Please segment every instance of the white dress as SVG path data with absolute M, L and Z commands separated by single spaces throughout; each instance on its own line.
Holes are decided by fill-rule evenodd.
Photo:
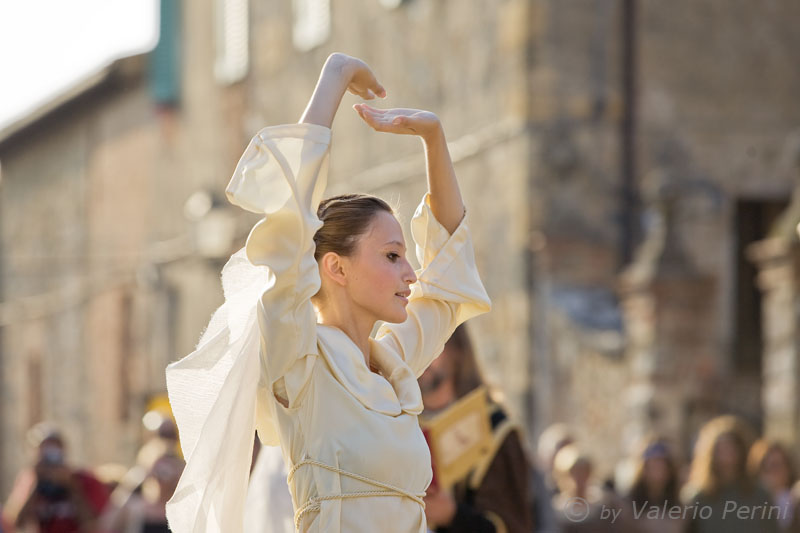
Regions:
M 293 533 L 295 530 L 293 522 L 293 506 L 286 482 L 288 472 L 281 451 L 278 447 L 260 445 L 261 449 L 251 473 L 245 505 L 244 516 L 244 533 Z
M 477 272 L 469 231 L 463 219 L 452 235 L 433 217 L 426 193 L 410 224 L 421 268 L 411 289 L 405 323 L 381 325 L 370 344 L 371 358 L 381 373 L 370 372 L 358 347 L 342 330 L 319 324 L 310 299 L 321 286 L 312 237 L 322 223 L 315 214 L 326 185 L 331 129 L 305 123 L 264 128 L 250 142 L 226 191 L 231 202 L 266 217 L 254 226 L 244 247 L 224 267 L 222 279 L 226 300 L 213 317 L 194 352 L 167 368 L 168 390 L 188 465 L 166 510 L 174 533 L 240 533 L 254 429 L 265 444 L 280 445 L 288 470 L 297 530 L 329 533 L 376 532 L 426 533 L 423 495 L 431 479 L 430 455 L 416 418 L 423 409 L 417 378 L 441 351 L 445 342 L 459 323 L 490 310 L 490 302 Z M 275 399 L 274 393 L 288 400 L 288 408 Z

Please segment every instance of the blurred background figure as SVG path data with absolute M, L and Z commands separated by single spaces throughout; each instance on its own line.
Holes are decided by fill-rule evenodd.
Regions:
M 295 531 L 293 522 L 294 514 L 291 498 L 288 488 L 287 479 L 288 472 L 279 446 L 263 446 L 257 441 L 258 453 L 251 474 L 245 507 L 244 526 L 244 533 L 291 533 Z
M 184 466 L 183 460 L 168 443 L 162 443 L 161 453 L 156 454 L 154 445 L 149 446 L 147 458 L 155 457 L 150 464 L 139 463 L 138 467 L 146 469 L 146 473 L 141 483 L 131 482 L 132 475 L 122 479 L 112 495 L 112 503 L 101 519 L 100 529 L 105 533 L 168 533 L 165 507 L 175 490 Z
M 778 531 L 777 513 L 772 513 L 772 517 L 762 518 L 761 508 L 771 500 L 770 496 L 747 471 L 747 454 L 751 440 L 750 431 L 742 420 L 732 415 L 726 415 L 712 419 L 701 428 L 696 444 L 688 481 L 683 494 L 685 504 L 711 508 L 710 517 L 692 517 L 688 531 L 692 533 L 770 533 Z M 759 509 L 755 515 L 742 519 L 729 509 L 733 501 L 737 507 L 747 507 L 751 509 Z
M 131 467 L 119 469 L 117 465 L 104 465 L 96 470 L 99 476 L 111 489 L 111 496 L 109 504 L 100 521 L 100 532 L 105 533 L 155 533 L 166 530 L 165 504 L 174 491 L 183 468 L 183 460 L 178 440 L 177 428 L 169 412 L 157 409 L 150 409 L 143 417 L 142 424 L 148 435 L 136 454 L 135 464 Z
M 594 481 L 592 459 L 575 444 L 569 444 L 563 447 L 555 454 L 553 474 L 559 490 L 552 503 L 559 530 L 563 533 L 599 533 L 612 532 L 629 533 L 632 528 L 623 503 L 615 494 L 612 487 L 602 487 Z M 602 514 L 604 511 L 613 515 Z
M 108 494 L 106 487 L 89 472 L 71 466 L 67 461 L 64 437 L 56 426 L 46 423 L 39 423 L 28 432 L 28 441 L 36 451 L 35 466 L 23 470 L 18 474 L 3 512 L 7 522 L 21 532 L 34 531 L 41 533 L 81 533 L 95 531 L 97 518 L 107 504 Z
M 778 528 L 781 532 L 790 531 L 795 517 L 796 503 L 792 493 L 792 488 L 797 480 L 796 471 L 789 452 L 785 446 L 780 443 L 760 438 L 751 448 L 748 458 L 748 469 L 750 476 L 758 481 L 762 487 L 769 492 L 771 503 L 779 509 Z
M 551 497 L 558 493 L 559 488 L 554 476 L 554 463 L 556 454 L 564 447 L 575 442 L 575 438 L 565 423 L 554 423 L 546 428 L 542 433 L 539 438 L 537 451 L 538 455 L 539 466 L 548 488 L 551 492 Z
M 682 533 L 687 525 L 684 519 L 672 517 L 662 510 L 681 506 L 679 490 L 681 483 L 676 459 L 666 441 L 654 437 L 646 440 L 636 462 L 631 486 L 625 508 L 635 523 L 636 530 L 640 533 Z
M 554 463 L 556 454 L 564 447 L 575 442 L 573 434 L 566 424 L 560 423 L 554 423 L 547 427 L 539 436 L 537 450 L 537 460 L 539 468 L 535 470 L 532 481 L 535 485 L 535 493 L 543 495 L 537 499 L 537 531 L 548 533 L 558 531 L 559 527 L 553 505 L 554 498 L 558 495 L 559 489 L 554 473 Z
M 177 427 L 173 419 L 165 414 L 154 411 L 150 411 L 145 415 L 143 423 L 147 429 L 155 428 L 138 452 L 136 462 L 140 465 L 150 465 L 159 457 L 165 453 L 165 451 L 169 451 L 182 458 L 178 437 L 178 432 Z
M 128 468 L 124 465 L 117 463 L 106 463 L 93 469 L 93 474 L 106 488 L 108 494 L 112 494 L 125 478 L 128 472 Z
M 457 483 L 451 492 L 430 487 L 425 500 L 429 526 L 438 532 L 459 533 L 534 532 L 533 497 L 530 493 L 530 466 L 523 449 L 519 428 L 509 418 L 499 403 L 492 400 L 489 409 L 494 440 L 487 467 L 484 472 L 473 471 L 463 480 Z M 467 331 L 466 326 L 461 324 L 446 343 L 442 353 L 419 378 L 425 408 L 424 417 L 429 418 L 439 413 L 467 394 L 484 384 Z

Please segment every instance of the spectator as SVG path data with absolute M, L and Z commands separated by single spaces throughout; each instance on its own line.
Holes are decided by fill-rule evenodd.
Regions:
M 154 434 L 151 435 L 140 449 L 137 455 L 136 461 L 137 465 L 147 465 L 146 468 L 152 465 L 157 458 L 167 452 L 173 453 L 179 457 L 182 457 L 178 437 L 177 428 L 173 419 L 163 416 Z
M 779 532 L 788 531 L 793 521 L 793 508 L 792 487 L 797 480 L 795 470 L 788 450 L 781 444 L 777 442 L 771 442 L 765 439 L 760 439 L 751 447 L 748 459 L 748 469 L 751 476 L 759 481 L 762 487 L 770 493 L 772 503 L 780 510 L 778 518 Z
M 555 496 L 559 490 L 558 485 L 554 477 L 554 462 L 556 454 L 565 446 L 575 443 L 575 439 L 568 427 L 562 423 L 554 423 L 546 428 L 541 434 L 538 441 L 538 447 L 537 451 L 538 455 L 539 465 L 551 493 L 551 496 Z
M 39 533 L 83 533 L 95 530 L 97 518 L 107 503 L 108 493 L 104 485 L 88 472 L 71 467 L 66 459 L 64 438 L 57 428 L 43 422 L 31 429 L 28 435 L 29 441 L 37 450 L 35 466 L 21 471 L 15 481 L 6 506 L 6 515 L 8 522 L 21 529 L 32 527 L 38 528 Z
M 647 440 L 634 468 L 634 474 L 629 495 L 629 510 L 639 533 L 681 533 L 686 527 L 685 519 L 669 514 L 663 510 L 677 507 L 682 510 L 679 494 L 680 481 L 676 461 L 668 445 L 663 440 L 652 438 Z
M 553 500 L 553 506 L 561 533 L 629 533 L 631 529 L 629 518 L 624 512 L 623 502 L 616 496 L 611 486 L 599 487 L 593 481 L 593 463 L 589 456 L 585 454 L 574 444 L 569 444 L 560 448 L 554 459 L 554 478 L 558 486 L 558 493 Z
M 457 533 L 529 532 L 533 530 L 532 503 L 530 495 L 530 466 L 523 451 L 519 429 L 509 418 L 498 402 L 490 402 L 490 423 L 494 440 L 490 454 L 464 479 L 456 484 L 452 493 L 431 486 L 425 499 L 428 524 L 438 532 Z M 442 411 L 483 384 L 466 327 L 461 324 L 446 343 L 442 353 L 419 378 L 426 415 Z
M 554 459 L 560 449 L 576 441 L 570 429 L 564 423 L 554 423 L 547 427 L 539 436 L 537 449 L 538 469 L 534 471 L 533 481 L 535 493 L 543 495 L 537 499 L 537 531 L 544 533 L 553 533 L 559 531 L 557 515 L 561 512 L 555 512 L 552 503 L 558 494 L 559 488 L 554 476 Z
M 770 516 L 762 512 L 770 497 L 747 472 L 746 459 L 750 441 L 749 431 L 743 422 L 735 416 L 725 415 L 711 420 L 702 427 L 696 444 L 688 482 L 683 492 L 686 504 L 707 512 L 703 515 L 691 515 L 688 532 L 693 533 L 776 533 L 778 523 L 774 513 Z M 741 516 L 738 511 L 746 511 Z
M 150 466 L 142 485 L 131 490 L 123 480 L 113 496 L 113 501 L 118 504 L 105 513 L 101 521 L 103 531 L 118 533 L 169 533 L 166 516 L 166 504 L 174 492 L 184 467 L 184 461 L 175 454 L 174 450 L 166 448 L 158 455 Z

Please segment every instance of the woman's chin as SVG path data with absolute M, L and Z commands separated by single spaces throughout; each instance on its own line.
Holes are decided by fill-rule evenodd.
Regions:
M 384 322 L 391 323 L 403 323 L 409 317 L 404 307 L 401 311 L 392 313 L 391 315 L 387 315 L 383 320 Z

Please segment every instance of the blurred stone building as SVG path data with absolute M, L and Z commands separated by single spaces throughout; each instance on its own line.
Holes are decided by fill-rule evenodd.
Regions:
M 149 54 L 121 59 L 26 118 L 0 130 L 0 498 L 25 458 L 24 431 L 43 418 L 65 426 L 75 460 L 87 464 L 131 461 L 143 435 L 141 419 L 149 400 L 164 392 L 164 365 L 190 352 L 222 295 L 217 278 L 225 258 L 241 245 L 254 218 L 225 205 L 221 193 L 249 137 L 264 125 L 297 121 L 328 53 L 342 50 L 372 63 L 390 97 L 377 105 L 428 108 L 438 113 L 445 125 L 471 220 L 478 263 L 495 308 L 470 326 L 486 371 L 533 439 L 552 421 L 569 423 L 607 473 L 641 435 L 653 429 L 670 435 L 687 454 L 700 423 L 721 412 L 741 413 L 758 429 L 796 444 L 800 436 L 798 332 L 798 196 L 793 203 L 800 149 L 800 72 L 798 68 L 800 4 L 791 0 L 716 0 L 665 2 L 654 0 L 216 0 L 196 3 L 162 0 L 160 44 Z M 329 194 L 356 189 L 388 198 L 407 222 L 426 187 L 419 140 L 375 134 L 348 107 L 357 100 L 348 95 L 335 122 Z

